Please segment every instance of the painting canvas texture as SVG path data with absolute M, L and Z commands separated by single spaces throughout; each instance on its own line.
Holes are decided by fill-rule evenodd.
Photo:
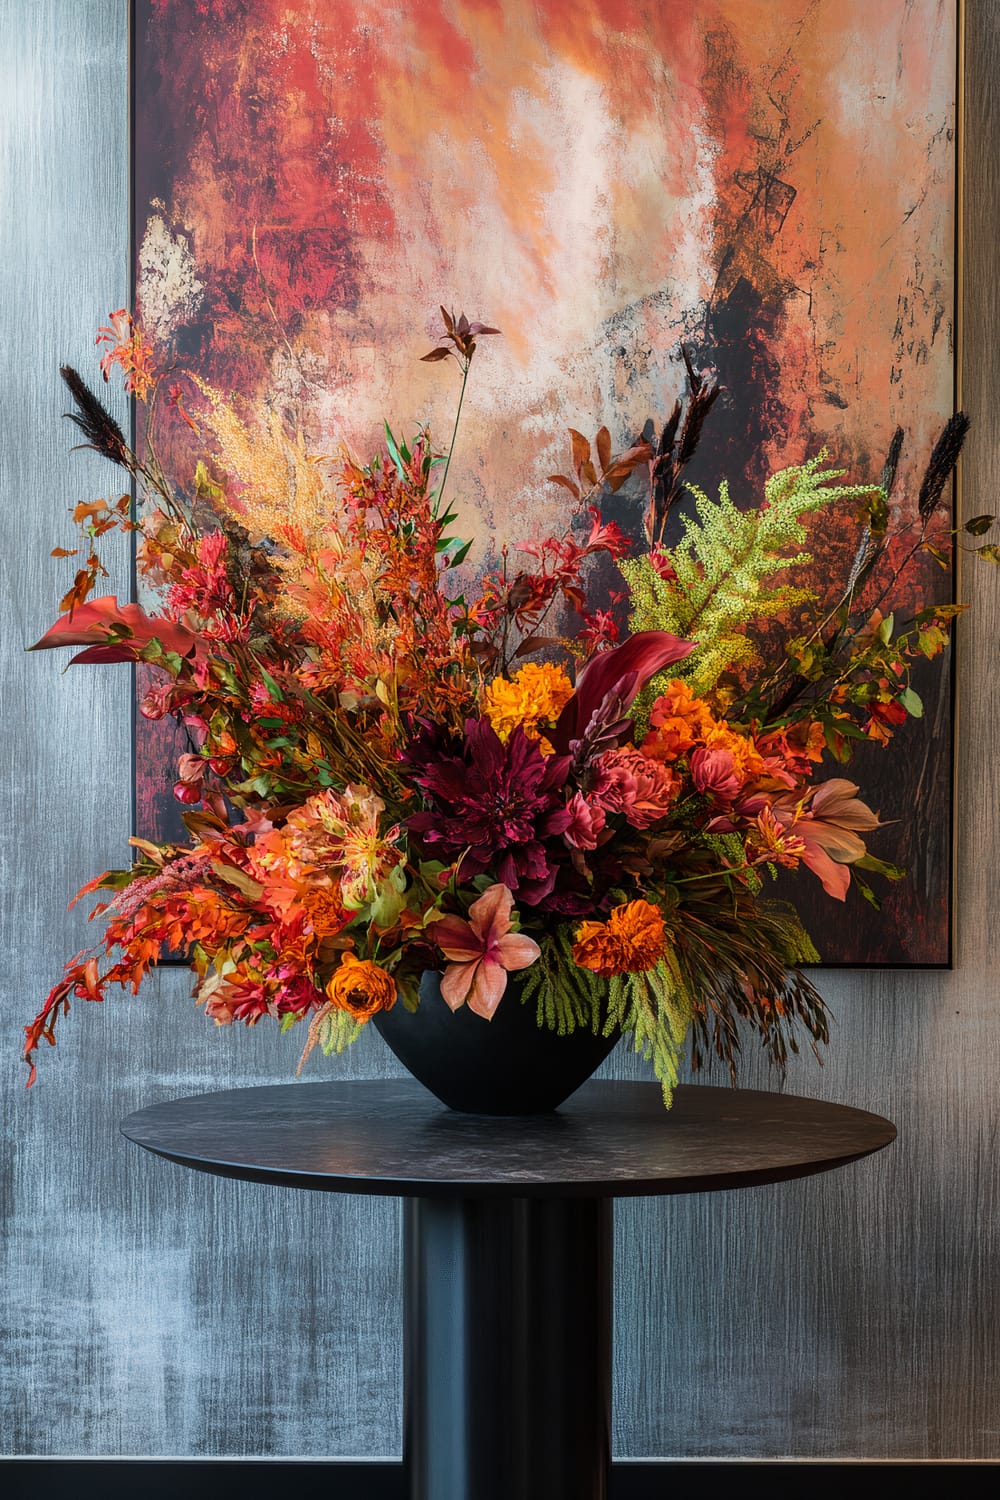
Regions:
M 419 0 L 399 5 L 366 0 L 136 0 L 133 29 L 133 183 L 136 304 L 140 322 L 213 385 L 296 416 L 322 453 L 343 441 L 370 455 L 387 422 L 405 435 L 426 424 L 441 446 L 448 440 L 458 392 L 452 367 L 419 362 L 441 330 L 439 304 L 501 328 L 474 366 L 449 487 L 474 554 L 558 530 L 567 495 L 544 477 L 567 469 L 570 427 L 592 434 L 605 423 L 618 449 L 661 422 L 686 384 L 682 348 L 723 385 L 689 476 L 712 494 L 725 477 L 738 503 L 758 503 L 766 474 L 825 449 L 853 480 L 877 480 L 895 427 L 906 433 L 895 495 L 910 504 L 934 441 L 955 406 L 957 5 L 939 0 Z M 898 732 L 891 757 L 877 744 L 863 744 L 852 770 L 886 823 L 872 852 L 908 870 L 875 913 L 853 892 L 845 905 L 797 886 L 796 902 L 826 965 L 947 966 L 951 956 L 952 722 L 950 674 L 937 663 L 914 679 L 926 711 Z M 137 833 L 168 838 L 177 829 L 170 794 L 177 730 L 136 718 Z M 635 537 L 641 532 L 644 497 L 629 483 L 601 509 Z M 924 600 L 952 600 L 954 577 L 927 555 L 912 585 Z M 820 573 L 846 567 L 841 536 L 818 528 L 811 541 Z

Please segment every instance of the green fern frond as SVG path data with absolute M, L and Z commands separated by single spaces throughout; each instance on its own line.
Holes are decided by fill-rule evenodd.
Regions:
M 620 977 L 620 1024 L 624 1032 L 631 1034 L 634 1050 L 652 1064 L 655 1075 L 660 1082 L 665 1106 L 669 1107 L 678 1081 L 681 1052 L 692 1019 L 692 1006 L 680 976 L 664 960 L 653 969 L 642 973 L 631 973 Z
M 710 692 L 723 672 L 746 665 L 755 654 L 747 633 L 754 626 L 814 600 L 813 591 L 789 583 L 773 584 L 774 575 L 809 564 L 812 554 L 802 549 L 807 536 L 801 518 L 836 503 L 861 500 L 879 492 L 879 486 L 837 484 L 845 471 L 826 468 L 826 449 L 806 463 L 776 472 L 765 484 L 765 504 L 743 512 L 731 501 L 728 484 L 722 483 L 715 501 L 694 486 L 688 486 L 695 499 L 695 515 L 682 517 L 684 536 L 675 548 L 664 553 L 677 577 L 663 578 L 647 556 L 619 561 L 618 566 L 629 588 L 632 610 L 629 623 L 634 632 L 659 628 L 698 643 L 694 651 L 668 673 L 683 678 L 697 694 Z M 666 686 L 666 674 L 643 695 L 649 701 Z
M 564 923 L 542 944 L 539 957 L 524 973 L 521 985 L 521 1003 L 535 1004 L 538 1026 L 567 1036 L 580 1027 L 596 1035 L 600 1032 L 604 1016 L 605 983 L 590 971 L 577 965 L 572 955 L 573 927 Z

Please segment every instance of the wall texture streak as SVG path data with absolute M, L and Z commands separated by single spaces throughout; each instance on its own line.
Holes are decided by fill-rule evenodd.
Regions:
M 205 1177 L 143 1155 L 117 1135 L 117 1120 L 141 1104 L 186 1093 L 290 1079 L 298 1047 L 270 1034 L 216 1032 L 190 1004 L 187 972 L 167 971 L 140 996 L 74 1013 L 30 1094 L 18 1058 L 21 1027 L 84 938 L 85 916 L 65 903 L 85 878 L 124 859 L 130 829 L 128 679 L 123 667 L 63 671 L 56 654 L 22 654 L 50 622 L 57 566 L 47 555 L 71 534 L 67 509 L 110 483 L 94 455 L 74 452 L 57 366 L 68 360 L 94 378 L 93 329 L 128 296 L 127 4 L 121 0 L 0 0 L 0 305 L 4 321 L 0 421 L 4 815 L 0 817 L 3 1149 L 0 1168 L 0 1452 L 20 1455 L 395 1456 L 401 1448 L 399 1214 L 393 1203 L 270 1189 Z M 837 1020 L 826 1067 L 801 1060 L 786 1087 L 888 1114 L 900 1127 L 897 1145 L 872 1159 L 815 1179 L 747 1191 L 619 1207 L 613 1445 L 618 1457 L 1000 1459 L 1000 1218 L 996 867 L 1000 846 L 997 645 L 1000 615 L 998 579 L 968 568 L 961 592 L 976 605 L 959 630 L 957 961 L 953 972 L 829 972 L 820 978 Z M 965 514 L 991 510 L 1000 487 L 1000 420 L 989 401 L 1000 377 L 995 235 L 1000 195 L 1000 117 L 990 82 L 1000 64 L 1000 8 L 969 4 L 964 403 L 974 418 L 964 471 Z M 374 1034 L 327 1068 L 339 1077 L 389 1075 L 399 1070 Z M 612 1076 L 645 1076 L 642 1063 L 616 1053 L 604 1070 Z M 121 553 L 109 587 L 127 590 L 127 558 Z M 771 1086 L 767 1073 L 748 1071 L 747 1086 Z

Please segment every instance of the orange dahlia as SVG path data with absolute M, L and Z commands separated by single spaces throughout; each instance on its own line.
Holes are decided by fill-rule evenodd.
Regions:
M 662 957 L 665 944 L 665 928 L 662 914 L 658 907 L 643 899 L 637 899 L 614 908 L 606 922 L 585 921 L 578 928 L 572 956 L 578 965 L 603 977 L 652 970 Z

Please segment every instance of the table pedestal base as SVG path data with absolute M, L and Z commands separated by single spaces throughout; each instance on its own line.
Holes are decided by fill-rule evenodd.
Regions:
M 404 1462 L 411 1500 L 606 1500 L 610 1453 L 612 1206 L 609 1198 L 413 1198 L 405 1204 L 404 1306 Z

